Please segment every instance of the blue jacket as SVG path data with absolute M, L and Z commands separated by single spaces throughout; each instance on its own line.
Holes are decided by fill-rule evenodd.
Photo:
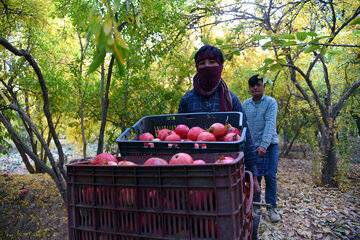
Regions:
M 248 123 L 255 147 L 259 146 L 264 147 L 266 150 L 270 144 L 278 144 L 279 142 L 278 136 L 276 130 L 277 109 L 278 109 L 277 103 L 275 99 L 264 94 L 258 103 L 254 102 L 252 98 L 247 99 L 243 104 L 244 110 L 249 120 Z

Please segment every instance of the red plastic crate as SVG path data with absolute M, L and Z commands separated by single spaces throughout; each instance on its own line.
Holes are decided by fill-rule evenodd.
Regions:
M 245 188 L 245 172 L 242 152 L 232 153 L 192 154 L 194 159 L 202 159 L 209 164 L 203 165 L 133 166 L 96 166 L 85 163 L 76 163 L 67 165 L 67 178 L 69 233 L 70 239 L 208 239 L 242 239 L 246 236 L 245 221 L 245 203 L 246 199 Z M 235 157 L 235 162 L 228 164 L 213 164 L 222 155 Z M 119 159 L 132 161 L 141 164 L 149 157 L 143 156 L 126 156 Z M 158 155 L 166 160 L 170 159 L 172 155 Z
M 253 176 L 251 172 L 250 171 L 246 171 L 245 174 L 245 182 L 249 184 L 249 185 L 250 186 L 245 188 L 246 192 L 246 202 L 245 221 L 245 225 L 244 227 L 245 231 L 245 235 L 244 239 L 249 240 L 253 239 L 252 238 L 253 222 L 253 214 L 252 216 L 253 210 Z

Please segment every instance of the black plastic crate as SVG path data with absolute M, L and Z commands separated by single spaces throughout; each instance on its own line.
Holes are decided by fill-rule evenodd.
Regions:
M 118 159 L 132 161 L 140 165 L 134 166 L 102 166 L 90 165 L 86 162 L 67 165 L 67 189 L 69 232 L 70 239 L 203 239 L 242 239 L 249 235 L 247 223 L 248 219 L 245 218 L 246 208 L 245 175 L 243 153 L 234 153 L 200 154 L 191 156 L 195 159 L 202 159 L 209 164 L 199 165 L 179 165 L 143 166 L 148 156 L 126 156 Z M 222 155 L 234 157 L 235 162 L 227 164 L 212 164 Z M 156 155 L 168 161 L 173 155 Z
M 185 152 L 190 154 L 201 153 L 237 152 L 244 151 L 244 147 L 246 136 L 246 128 L 243 128 L 243 114 L 240 112 L 213 112 L 209 113 L 194 113 L 182 114 L 160 115 L 149 116 L 141 118 L 137 123 L 133 125 L 132 130 L 129 128 L 124 131 L 117 139 L 119 150 L 122 156 L 139 154 L 143 155 L 150 154 L 174 154 L 180 152 Z M 173 131 L 177 125 L 184 124 L 191 128 L 197 126 L 206 129 L 216 122 L 224 124 L 227 122 L 238 129 L 242 133 L 240 141 L 228 142 L 223 142 L 219 141 L 213 142 L 193 142 L 177 141 L 173 142 L 165 141 L 138 141 L 139 137 L 142 133 L 149 132 L 156 137 L 156 131 L 165 128 Z M 206 144 L 206 147 L 196 146 L 201 143 L 202 144 Z M 152 145 L 145 146 L 145 143 L 152 143 Z

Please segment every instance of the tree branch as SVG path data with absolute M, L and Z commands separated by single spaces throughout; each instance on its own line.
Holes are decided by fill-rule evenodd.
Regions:
M 63 166 L 65 158 L 61 144 L 59 140 L 52 121 L 52 118 L 49 106 L 49 102 L 48 91 L 41 70 L 38 65 L 36 61 L 33 59 L 32 55 L 24 50 L 19 50 L 17 49 L 13 46 L 5 39 L 1 37 L 0 38 L 0 44 L 2 45 L 8 50 L 14 54 L 18 56 L 23 56 L 34 70 L 38 78 L 40 86 L 41 86 L 44 103 L 43 108 L 52 136 L 58 151 L 59 157 L 59 162 L 58 166 L 60 170 L 60 171 L 64 178 L 66 177 L 66 173 Z
M 344 103 L 351 95 L 360 85 L 360 77 L 349 89 L 339 100 L 337 104 L 333 107 L 333 110 L 331 114 L 334 120 L 337 117 L 344 104 Z

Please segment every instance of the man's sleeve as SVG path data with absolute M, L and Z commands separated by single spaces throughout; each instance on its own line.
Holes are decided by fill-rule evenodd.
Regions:
M 264 132 L 262 137 L 262 141 L 260 144 L 260 146 L 265 147 L 263 148 L 267 149 L 271 142 L 272 136 L 274 136 L 276 133 L 276 127 L 277 109 L 278 109 L 276 100 L 272 98 L 266 110 L 265 119 L 265 123 Z

